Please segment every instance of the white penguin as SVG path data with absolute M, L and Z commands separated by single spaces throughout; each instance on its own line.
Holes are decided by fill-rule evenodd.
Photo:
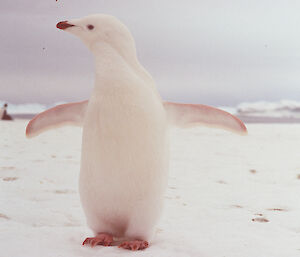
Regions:
M 163 102 L 157 92 L 154 80 L 138 61 L 136 53 L 135 42 L 128 29 L 118 20 L 111 16 L 99 14 L 79 19 L 57 23 L 57 27 L 79 37 L 94 55 L 96 68 L 95 85 L 89 101 L 60 105 L 41 113 L 28 123 L 26 130 L 27 137 L 33 137 L 48 129 L 68 124 L 83 126 L 81 169 L 80 174 L 79 189 L 81 201 L 87 220 L 88 225 L 96 235 L 85 240 L 83 244 L 111 246 L 115 238 L 125 238 L 119 247 L 132 250 L 141 250 L 147 248 L 163 206 L 164 193 L 167 183 L 169 155 L 168 134 L 168 124 L 174 124 L 182 127 L 200 124 L 216 127 L 221 127 L 242 134 L 247 132 L 246 128 L 240 120 L 228 113 L 209 106 L 173 103 Z

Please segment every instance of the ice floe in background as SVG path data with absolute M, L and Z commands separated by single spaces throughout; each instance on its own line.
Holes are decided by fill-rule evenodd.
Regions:
M 246 122 L 300 122 L 300 101 L 286 100 L 280 100 L 282 101 L 274 102 L 261 101 L 255 102 L 246 102 L 242 103 L 235 107 L 229 106 L 224 106 L 218 107 L 239 117 Z M 56 105 L 62 104 L 65 102 L 58 102 L 51 105 L 47 105 L 36 103 L 17 104 L 13 104 L 8 102 L 8 113 L 12 115 L 17 118 L 29 118 L 33 115 L 41 112 Z M 6 102 L 0 100 L 0 108 Z
M 266 102 L 264 101 L 248 103 L 243 103 L 237 106 L 236 110 L 236 114 L 244 116 L 263 117 L 286 118 L 300 118 L 300 102 L 288 100 L 282 100 L 278 102 Z
M 11 114 L 36 114 L 44 111 L 47 109 L 60 104 L 63 104 L 63 102 L 59 102 L 52 105 L 47 105 L 36 103 L 31 103 L 17 104 L 13 104 L 9 102 L 1 101 L 0 99 L 0 108 L 2 107 L 4 103 L 7 103 L 8 105 L 8 112 Z

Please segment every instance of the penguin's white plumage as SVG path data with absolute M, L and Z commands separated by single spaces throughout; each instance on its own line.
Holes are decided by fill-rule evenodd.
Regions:
M 226 128 L 238 132 L 245 133 L 246 129 L 243 123 L 233 116 L 225 112 L 211 107 L 200 105 L 187 105 L 172 103 L 163 103 L 156 89 L 155 83 L 151 76 L 140 64 L 136 55 L 135 43 L 128 29 L 114 17 L 106 15 L 91 15 L 84 18 L 57 23 L 57 27 L 73 34 L 80 38 L 94 55 L 96 68 L 95 85 L 89 101 L 58 106 L 38 115 L 28 124 L 26 132 L 28 137 L 34 136 L 50 128 L 67 124 L 83 125 L 81 168 L 79 186 L 81 202 L 87 218 L 88 225 L 95 233 L 95 237 L 86 239 L 84 243 L 108 245 L 112 244 L 112 237 L 124 237 L 129 240 L 120 245 L 123 248 L 135 250 L 146 248 L 162 211 L 164 194 L 167 182 L 169 156 L 168 137 L 168 122 L 179 126 L 201 124 Z
M 88 225 L 96 234 L 105 232 L 118 237 L 124 237 L 132 239 L 149 240 L 153 233 L 153 229 L 162 211 L 163 193 L 166 186 L 167 176 L 168 155 L 167 124 L 166 114 L 151 77 L 138 62 L 134 41 L 128 29 L 115 18 L 107 15 L 95 15 L 67 23 L 74 25 L 68 29 L 71 33 L 79 36 L 92 52 L 94 56 L 96 68 L 95 86 L 87 107 L 83 128 L 81 168 L 79 185 L 81 201 L 87 218 Z

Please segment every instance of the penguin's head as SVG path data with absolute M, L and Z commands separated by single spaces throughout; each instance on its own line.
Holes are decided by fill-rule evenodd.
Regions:
M 130 45 L 134 45 L 134 41 L 127 27 L 114 17 L 109 15 L 99 14 L 90 15 L 80 19 L 74 19 L 72 20 L 59 22 L 56 26 L 60 29 L 68 32 L 80 38 L 88 48 L 92 50 L 94 45 L 101 43 L 107 44 L 116 49 L 123 48 Z

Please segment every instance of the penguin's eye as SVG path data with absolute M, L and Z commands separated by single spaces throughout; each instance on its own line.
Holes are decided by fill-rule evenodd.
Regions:
M 89 30 L 93 30 L 94 28 L 94 26 L 90 24 L 91 25 L 87 25 L 87 27 Z

